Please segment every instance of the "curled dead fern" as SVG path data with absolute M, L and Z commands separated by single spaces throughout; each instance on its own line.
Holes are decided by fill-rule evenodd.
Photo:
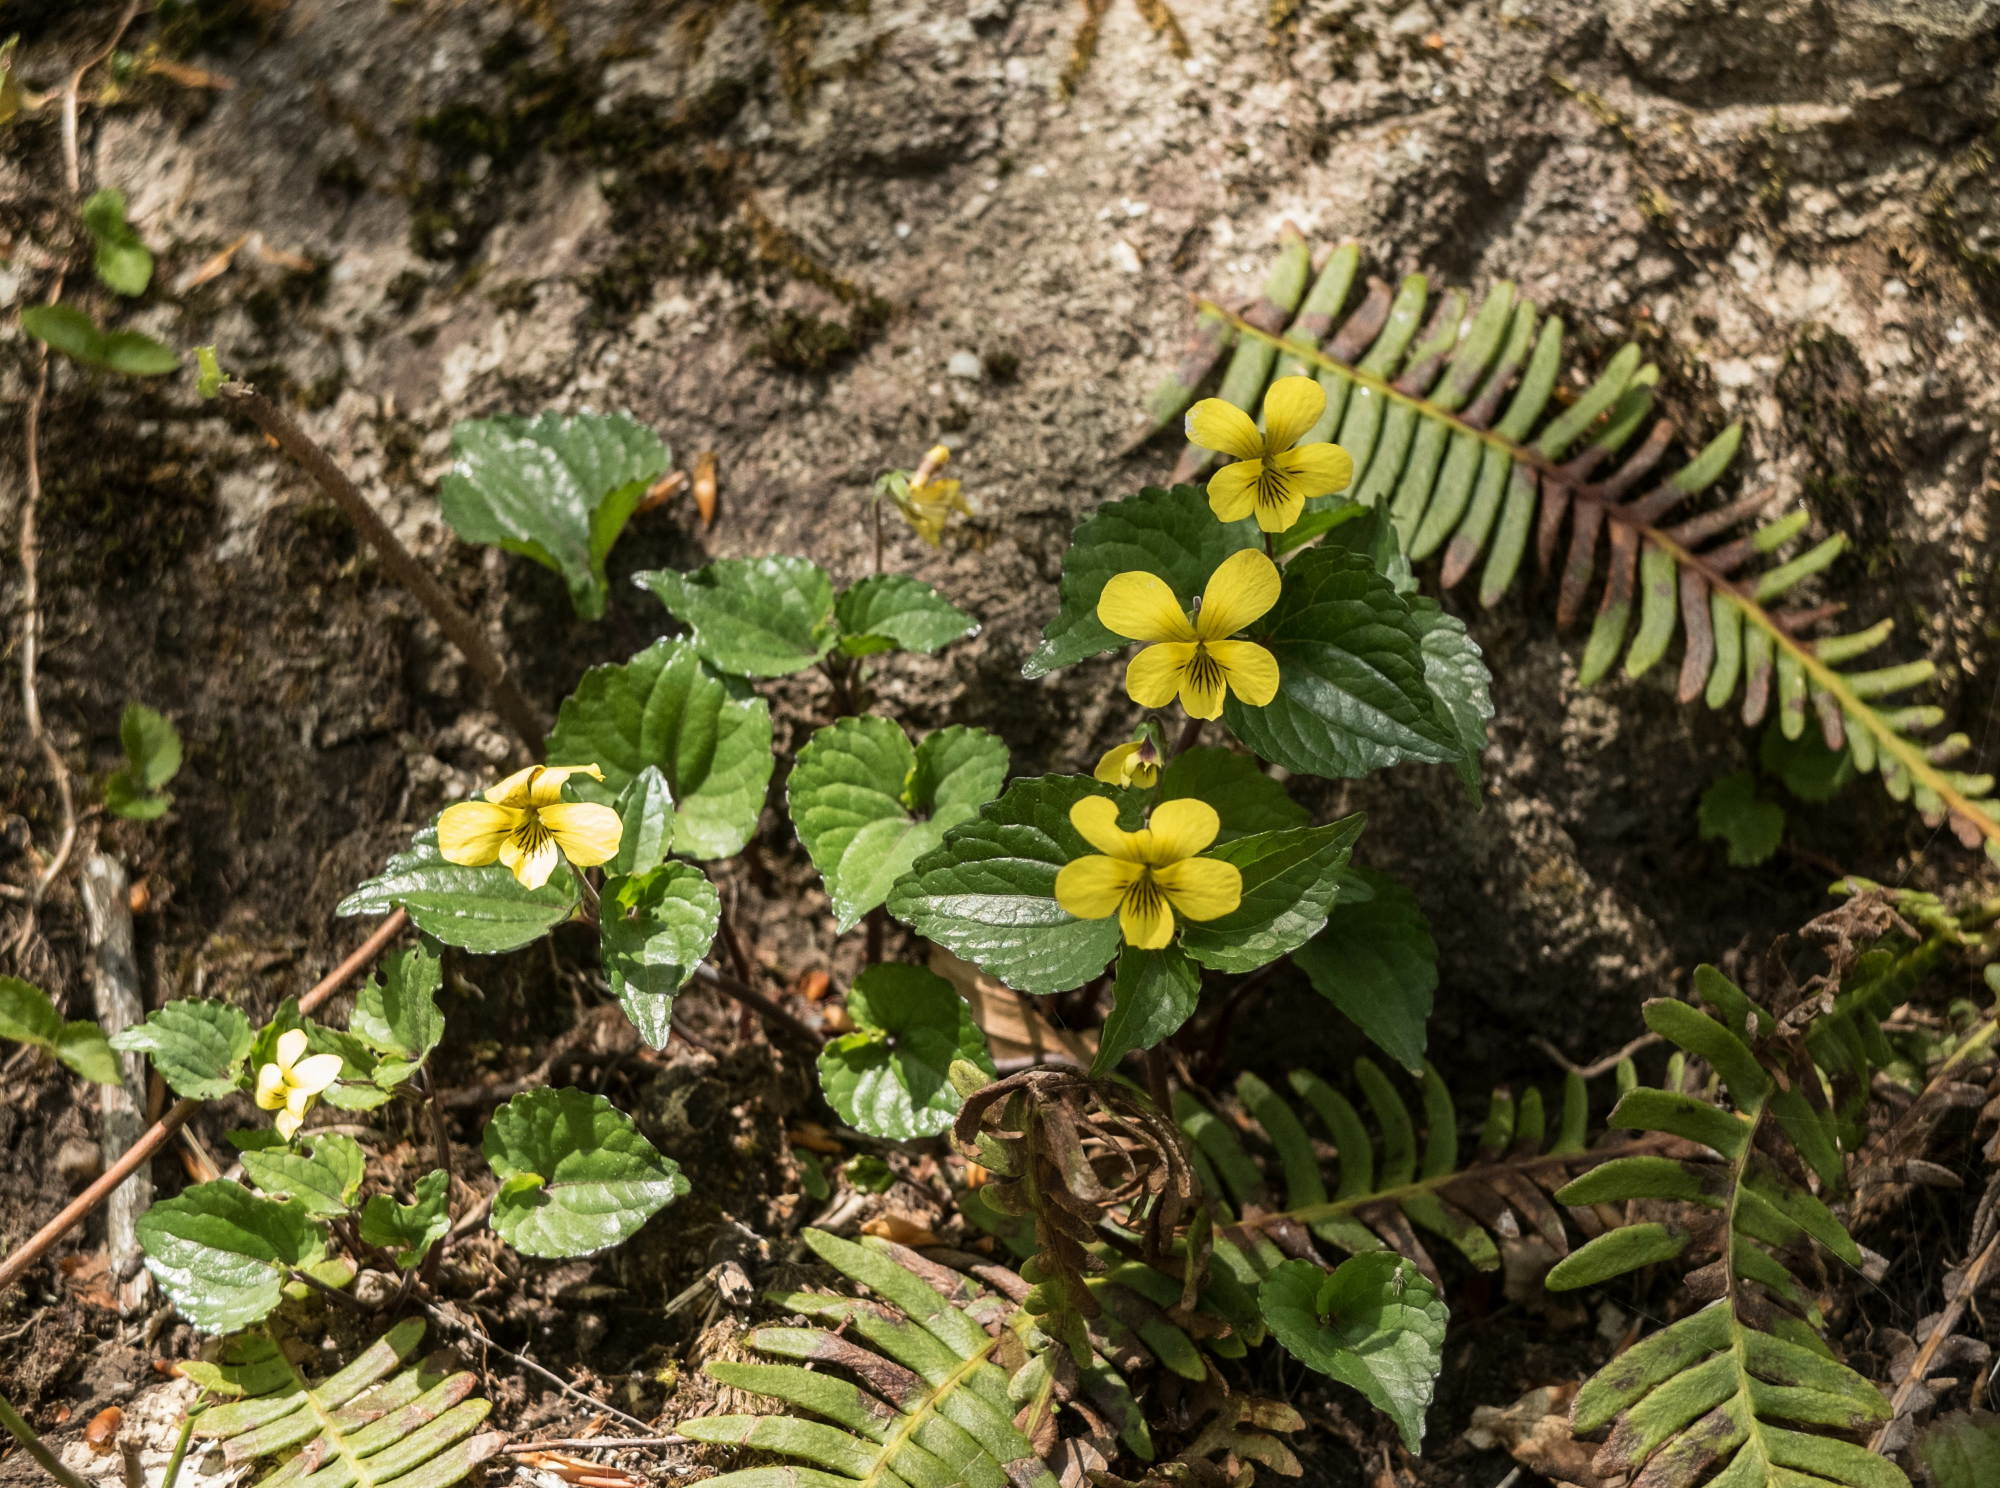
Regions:
M 2000 816 L 1992 776 L 1949 768 L 1971 745 L 1964 733 L 1925 739 L 1944 719 L 1938 707 L 1890 701 L 1934 676 L 1930 660 L 1857 667 L 1889 638 L 1891 621 L 1839 634 L 1820 634 L 1838 607 L 1797 602 L 1796 593 L 1846 548 L 1839 533 L 1783 558 L 1809 520 L 1802 510 L 1768 520 L 1769 493 L 1754 492 L 1696 512 L 1689 505 L 1724 475 L 1738 451 L 1742 429 L 1734 423 L 1662 476 L 1679 431 L 1651 413 L 1659 371 L 1628 343 L 1573 400 L 1558 399 L 1565 327 L 1500 281 L 1476 301 L 1461 289 L 1434 298 L 1425 275 L 1407 274 L 1396 287 L 1374 278 L 1350 310 L 1361 257 L 1354 243 L 1335 250 L 1315 278 L 1306 242 L 1289 233 L 1260 301 L 1243 316 L 1204 301 L 1188 358 L 1154 398 L 1147 434 L 1183 410 L 1226 348 L 1236 347 L 1218 395 L 1253 413 L 1273 376 L 1315 374 L 1327 393 L 1326 414 L 1307 440 L 1334 439 L 1354 458 L 1353 499 L 1389 510 L 1405 549 L 1417 561 L 1442 552 L 1441 583 L 1451 588 L 1479 569 L 1479 601 L 1491 607 L 1513 588 L 1531 542 L 1543 571 L 1557 571 L 1559 624 L 1580 617 L 1596 587 L 1595 619 L 1578 670 L 1589 686 L 1620 659 L 1631 678 L 1653 669 L 1681 636 L 1680 698 L 1718 709 L 1738 699 L 1745 724 L 1758 724 L 1775 704 L 1782 733 L 1796 739 L 1813 720 L 1830 748 L 1846 751 L 1860 772 L 1877 772 L 1889 793 L 2000 862 Z M 1210 452 L 1190 445 L 1175 475 L 1184 481 L 1206 466 Z M 1301 542 L 1324 530 L 1327 513 L 1310 512 L 1288 537 Z

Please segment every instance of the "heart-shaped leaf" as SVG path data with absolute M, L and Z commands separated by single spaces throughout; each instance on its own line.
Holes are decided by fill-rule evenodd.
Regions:
M 199 1099 L 217 1099 L 237 1091 L 253 1041 L 253 1031 L 245 1013 L 230 1004 L 208 999 L 183 999 L 167 1003 L 141 1024 L 123 1031 L 109 1042 L 120 1051 L 142 1051 L 150 1056 L 156 1070 L 178 1096 Z
M 869 1134 L 899 1141 L 934 1136 L 949 1128 L 963 1102 L 948 1074 L 953 1060 L 964 1059 L 992 1074 L 994 1070 L 984 1039 L 966 1004 L 949 982 L 924 968 L 885 963 L 865 970 L 848 991 L 847 1008 L 856 1030 L 832 1041 L 820 1054 L 818 1064 L 823 1092 L 841 1119 Z
M 1127 1053 L 1153 1047 L 1180 1029 L 1196 1009 L 1201 989 L 1201 969 L 1175 944 L 1154 951 L 1127 946 L 1120 952 L 1114 984 L 1114 1006 L 1103 1027 L 1100 1046 L 1091 1073 L 1101 1075 L 1112 1072 Z
M 1181 933 L 1181 947 L 1201 965 L 1220 971 L 1242 973 L 1255 970 L 1299 948 L 1321 930 L 1338 892 L 1341 875 L 1364 823 L 1359 814 L 1326 825 L 1255 834 L 1217 845 L 1206 856 L 1235 864 L 1242 874 L 1242 899 L 1237 911 L 1212 921 L 1186 923 Z
M 1426 1042 L 1426 1026 L 1438 980 L 1436 947 L 1417 901 L 1407 888 L 1384 875 L 1349 867 L 1323 931 L 1291 954 L 1317 991 L 1335 1005 L 1388 1054 L 1414 1073 L 1421 1070 Z M 1348 885 L 1358 880 L 1363 897 L 1351 894 Z
M 602 1097 L 573 1089 L 536 1089 L 516 1096 L 495 1112 L 482 1141 L 487 1160 L 503 1184 L 493 1200 L 490 1223 L 503 1239 L 525 1254 L 544 1257 L 582 1256 L 616 1245 L 637 1232 L 653 1214 L 687 1192 L 689 1185 L 675 1163 L 659 1154 L 629 1119 Z
M 417 1181 L 415 1203 L 402 1205 L 386 1194 L 372 1195 L 364 1207 L 360 1222 L 360 1237 L 366 1243 L 396 1250 L 395 1264 L 406 1269 L 421 1264 L 432 1246 L 449 1231 L 449 1175 L 441 1170 L 426 1173 Z
M 602 896 L 602 958 L 610 989 L 650 1048 L 664 1049 L 672 1031 L 673 998 L 708 953 L 720 924 L 721 902 L 715 886 L 699 868 L 682 862 L 669 862 L 638 875 L 607 880 Z
M 175 1197 L 153 1204 L 135 1225 L 149 1271 L 188 1322 L 203 1333 L 227 1333 L 256 1324 L 278 1306 L 293 1269 L 312 1267 L 325 1258 L 325 1231 L 300 1205 L 259 1197 L 237 1182 L 218 1180 L 192 1186 Z
M 977 632 L 979 624 L 926 583 L 906 575 L 884 574 L 862 579 L 837 596 L 835 611 L 840 633 L 839 646 L 846 655 L 861 656 L 896 650 L 929 654 Z
M 633 581 L 653 593 L 674 617 L 690 628 L 689 641 L 706 662 L 724 672 L 741 676 L 783 676 L 814 664 L 830 650 L 835 640 L 833 585 L 824 571 L 805 558 L 780 556 L 751 559 L 721 559 L 690 573 L 659 569 L 636 574 Z
M 308 1151 L 289 1144 L 275 1132 L 267 1129 L 231 1134 L 231 1140 L 239 1147 L 245 1174 L 267 1195 L 290 1198 L 311 1217 L 332 1217 L 349 1212 L 364 1176 L 366 1159 L 360 1144 L 349 1137 L 323 1132 L 311 1137 Z
M 336 915 L 384 914 L 396 907 L 404 908 L 421 931 L 444 943 L 480 954 L 498 954 L 531 943 L 568 918 L 576 907 L 577 891 L 571 869 L 561 863 L 541 889 L 527 890 L 500 863 L 471 867 L 449 863 L 439 854 L 434 827 L 417 832 L 408 851 L 393 856 L 381 874 L 364 882 L 336 906 Z

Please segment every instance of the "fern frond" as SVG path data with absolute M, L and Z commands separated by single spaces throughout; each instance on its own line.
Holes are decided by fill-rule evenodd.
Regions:
M 274 1334 L 254 1331 L 238 1340 L 248 1354 L 219 1374 L 245 1397 L 205 1410 L 194 1422 L 194 1436 L 219 1443 L 232 1466 L 290 1453 L 288 1459 L 258 1482 L 257 1488 L 449 1488 L 498 1451 L 506 1439 L 498 1433 L 474 1434 L 492 1408 L 489 1401 L 475 1396 L 476 1378 L 468 1372 L 441 1373 L 407 1362 L 424 1335 L 423 1321 L 411 1318 L 394 1327 L 340 1371 L 316 1385 L 308 1381 Z
M 1568 1255 L 1571 1225 L 1589 1237 L 1604 1225 L 1587 1207 L 1563 1214 L 1550 1196 L 1580 1170 L 1647 1146 L 1643 1142 L 1591 1148 L 1585 1082 L 1571 1075 L 1552 1127 L 1541 1093 L 1532 1087 L 1519 1098 L 1495 1091 L 1471 1161 L 1461 1166 L 1458 1111 L 1443 1080 L 1426 1064 L 1421 1081 L 1422 1125 L 1395 1084 L 1373 1061 L 1359 1059 L 1353 1071 L 1370 1119 L 1329 1083 L 1306 1071 L 1292 1072 L 1291 1090 L 1316 1119 L 1322 1135 L 1316 1139 L 1297 1107 L 1252 1073 L 1239 1076 L 1235 1098 L 1271 1155 L 1254 1158 L 1233 1124 L 1187 1095 L 1177 1101 L 1177 1114 L 1194 1142 L 1206 1189 L 1222 1209 L 1216 1220 L 1215 1263 L 1250 1287 L 1288 1257 L 1311 1254 L 1316 1241 L 1340 1254 L 1392 1248 L 1437 1280 L 1438 1269 L 1419 1231 L 1444 1241 L 1479 1269 L 1499 1269 L 1505 1244 L 1532 1233 L 1556 1256 Z
M 1745 724 L 1758 724 L 1775 704 L 1781 731 L 1795 740 L 1813 720 L 1830 748 L 1846 751 L 1859 771 L 1878 773 L 1889 793 L 2000 862 L 2000 809 L 1992 776 L 1949 767 L 1971 747 L 1965 734 L 1924 739 L 1944 718 L 1940 708 L 1891 701 L 1934 675 L 1930 660 L 1857 667 L 1889 638 L 1892 621 L 1833 635 L 1814 635 L 1837 610 L 1794 601 L 1795 591 L 1837 559 L 1847 540 L 1838 534 L 1784 557 L 1808 520 L 1802 511 L 1767 521 L 1768 493 L 1753 493 L 1692 514 L 1685 508 L 1723 476 L 1739 450 L 1741 426 L 1733 423 L 1663 479 L 1656 474 L 1679 431 L 1651 414 L 1659 371 L 1628 343 L 1566 407 L 1557 398 L 1565 327 L 1500 281 L 1476 302 L 1457 289 L 1434 301 L 1426 276 L 1411 273 L 1394 289 L 1373 278 L 1357 306 L 1345 309 L 1360 263 L 1356 244 L 1335 249 L 1308 291 L 1302 245 L 1287 241 L 1255 316 L 1240 316 L 1206 301 L 1200 305 L 1202 351 L 1217 354 L 1232 332 L 1238 347 L 1219 394 L 1254 415 L 1271 376 L 1314 372 L 1327 394 L 1327 412 L 1306 440 L 1334 439 L 1354 458 L 1353 498 L 1388 510 L 1413 561 L 1442 553 L 1441 584 L 1453 588 L 1479 567 L 1479 602 L 1496 605 L 1516 583 L 1531 539 L 1543 571 L 1557 570 L 1559 624 L 1579 618 L 1596 586 L 1596 614 L 1578 670 L 1581 684 L 1591 685 L 1618 662 L 1635 679 L 1663 661 L 1677 633 L 1683 640 L 1678 696 L 1718 709 L 1737 701 Z M 1151 413 L 1163 420 L 1193 397 L 1194 360 L 1157 395 Z M 1207 466 L 1210 453 L 1190 445 L 1174 475 L 1181 482 Z M 1311 512 L 1296 532 L 1316 533 Z M 1272 323 L 1297 310 L 1283 332 Z
M 873 1298 L 786 1291 L 770 1300 L 825 1327 L 759 1327 L 746 1340 L 753 1351 L 780 1362 L 712 1361 L 706 1372 L 724 1384 L 777 1399 L 805 1415 L 723 1415 L 684 1420 L 677 1429 L 696 1440 L 754 1448 L 808 1463 L 809 1467 L 750 1467 L 711 1480 L 722 1488 L 954 1488 L 1058 1488 L 1051 1465 L 1104 1464 L 1118 1439 L 1144 1460 L 1153 1456 L 1150 1432 L 1123 1377 L 1100 1356 L 1076 1368 L 1066 1350 L 1039 1333 L 1022 1304 L 1028 1288 L 1014 1273 L 966 1257 L 970 1270 L 957 1270 L 884 1240 L 853 1242 L 811 1229 L 803 1237 L 821 1259 Z M 1081 1430 L 1059 1430 L 1058 1414 L 1066 1414 Z M 1081 1480 L 1081 1467 L 1062 1479 Z
M 1693 1249 L 1715 1257 L 1687 1279 L 1687 1289 L 1710 1305 L 1661 1330 L 1615 1359 L 1580 1389 L 1571 1419 L 1579 1434 L 1617 1423 L 1594 1465 L 1601 1474 L 1632 1473 L 1652 1488 L 1690 1488 L 1698 1482 L 1745 1488 L 1909 1488 L 1905 1476 L 1885 1459 L 1829 1433 L 1858 1431 L 1888 1418 L 1888 1405 L 1870 1381 L 1834 1360 L 1816 1331 L 1824 1326 L 1814 1290 L 1799 1274 L 1800 1263 L 1822 1249 L 1851 1266 L 1860 1263 L 1860 1249 L 1820 1196 L 1842 1182 L 1841 1124 L 1836 1114 L 1807 1097 L 1820 1083 L 1799 1048 L 1780 1043 L 1776 1019 L 1710 966 L 1697 971 L 1696 988 L 1709 1012 L 1675 1000 L 1654 1000 L 1644 1009 L 1647 1025 L 1713 1073 L 1712 1092 L 1637 1087 L 1626 1092 L 1610 1117 L 1612 1125 L 1671 1138 L 1673 1151 L 1610 1161 L 1568 1184 L 1556 1197 L 1569 1204 L 1639 1203 L 1700 1216 L 1688 1225 L 1650 1217 L 1607 1232 L 1559 1263 L 1547 1280 L 1552 1291 L 1593 1284 Z M 1769 1067 L 1775 1051 L 1787 1054 L 1779 1070 Z

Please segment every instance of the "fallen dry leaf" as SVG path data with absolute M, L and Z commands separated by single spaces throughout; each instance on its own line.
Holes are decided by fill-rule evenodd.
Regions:
M 905 1216 L 893 1213 L 880 1215 L 865 1222 L 860 1227 L 860 1233 L 886 1239 L 894 1243 L 916 1248 L 942 1244 L 939 1237 L 926 1226 Z
M 1523 1467 L 1572 1488 L 1602 1488 L 1602 1481 L 1590 1465 L 1597 1449 L 1591 1444 L 1577 1441 L 1571 1432 L 1569 1410 L 1578 1386 L 1574 1382 L 1532 1390 L 1505 1408 L 1485 1406 L 1476 1407 L 1462 1440 L 1482 1450 L 1503 1449 Z
M 693 491 L 696 507 L 704 527 L 712 525 L 715 516 L 717 501 L 716 453 L 710 449 L 697 454 L 694 466 Z
M 845 1149 L 822 1124 L 810 1122 L 802 1122 L 787 1130 L 786 1136 L 791 1145 L 825 1155 L 840 1155 Z
M 661 506 L 688 487 L 689 479 L 687 472 L 676 470 L 667 473 L 649 487 L 635 508 L 635 515 L 645 514 Z
M 1097 1036 L 1057 1028 L 1032 1002 L 944 949 L 933 946 L 929 959 L 930 969 L 950 981 L 969 1005 L 974 1022 L 986 1034 L 990 1051 L 995 1061 L 1028 1063 L 1051 1059 L 1088 1068 L 1096 1055 Z
M 93 1417 L 84 1430 L 84 1441 L 91 1451 L 99 1455 L 107 1455 L 116 1449 L 118 1433 L 123 1423 L 123 1410 L 116 1405 L 106 1407 Z

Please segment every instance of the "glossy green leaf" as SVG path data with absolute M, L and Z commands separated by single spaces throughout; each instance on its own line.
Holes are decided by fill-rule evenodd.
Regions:
M 578 614 L 594 620 L 603 614 L 606 600 L 605 561 L 649 484 L 666 471 L 672 458 L 660 438 L 623 413 L 564 416 L 551 412 L 532 420 L 509 416 L 459 422 L 452 434 L 454 462 L 440 489 L 440 506 L 447 521 L 464 541 L 496 545 L 537 561 L 563 576 Z
M 1411 615 L 1418 629 L 1426 683 L 1456 738 L 1459 752 L 1452 765 L 1476 803 L 1481 780 L 1480 757 L 1487 743 L 1487 726 L 1495 712 L 1491 697 L 1491 678 L 1480 647 L 1472 640 L 1462 620 L 1444 613 L 1435 601 L 1421 597 L 1411 598 Z
M 1127 945 L 1120 952 L 1113 989 L 1114 1005 L 1102 1028 L 1099 1051 L 1092 1065 L 1092 1074 L 1111 1073 L 1127 1053 L 1154 1047 L 1180 1029 L 1196 1009 L 1201 989 L 1201 969 L 1176 944 L 1157 950 L 1143 950 Z
M 141 1051 L 149 1055 L 156 1070 L 178 1096 L 199 1099 L 217 1099 L 237 1091 L 252 1044 L 253 1034 L 248 1018 L 239 1008 L 213 999 L 183 999 L 167 1003 L 141 1024 L 123 1031 L 109 1042 L 120 1051 Z
M 991 1074 L 995 1071 L 983 1035 L 972 1019 L 969 1007 L 947 980 L 921 967 L 883 963 L 865 970 L 849 989 L 846 1008 L 856 1028 L 825 1046 L 818 1059 L 821 1088 L 840 1119 L 866 1133 L 896 1141 L 936 1136 L 950 1126 L 963 1101 L 947 1075 L 953 1060 L 967 1060 Z
M 444 1036 L 445 1019 L 436 1002 L 443 980 L 442 959 L 423 944 L 402 949 L 387 958 L 381 981 L 371 976 L 359 990 L 348 1031 L 382 1057 L 370 1077 L 379 1085 L 392 1086 L 410 1078 Z
M 1236 912 L 1208 922 L 1183 922 L 1180 943 L 1184 950 L 1206 968 L 1239 973 L 1252 971 L 1300 948 L 1323 929 L 1338 892 L 1342 873 L 1364 823 L 1358 814 L 1327 825 L 1261 833 L 1217 845 L 1205 855 L 1237 865 L 1242 876 L 1242 901 Z
M 361 1146 L 351 1138 L 331 1133 L 314 1133 L 295 1146 L 287 1143 L 273 1131 L 267 1129 L 232 1135 L 231 1139 L 240 1148 L 243 1167 L 250 1180 L 267 1196 L 289 1198 L 310 1216 L 323 1218 L 344 1214 L 352 1208 L 364 1176 L 366 1158 Z
M 704 660 L 721 671 L 740 676 L 772 677 L 786 675 L 812 665 L 830 651 L 835 639 L 833 587 L 825 572 L 806 558 L 781 556 L 750 559 L 720 559 L 696 571 L 651 570 L 635 574 L 634 582 L 650 591 L 690 632 L 688 640 Z
M 481 954 L 498 954 L 531 943 L 570 917 L 576 906 L 577 890 L 571 869 L 560 864 L 542 889 L 528 890 L 501 864 L 470 867 L 447 863 L 438 852 L 434 827 L 417 832 L 409 849 L 392 857 L 381 874 L 364 882 L 337 905 L 335 913 L 342 916 L 384 914 L 397 907 L 404 908 L 421 931 L 446 944 Z
M 294 1269 L 313 1266 L 325 1258 L 325 1231 L 300 1205 L 258 1197 L 239 1183 L 219 1180 L 196 1185 L 154 1205 L 137 1220 L 136 1229 L 148 1269 L 186 1320 L 202 1333 L 225 1333 L 250 1326 L 267 1316 L 282 1300 L 282 1290 Z
M 1259 1306 L 1272 1333 L 1289 1353 L 1313 1368 L 1355 1388 L 1396 1422 L 1408 1451 L 1419 1452 L 1442 1356 L 1448 1311 L 1434 1286 L 1409 1260 L 1385 1251 L 1352 1256 L 1331 1273 L 1311 1261 L 1291 1260 L 1278 1265 L 1258 1287 Z
M 1344 886 L 1322 931 L 1292 955 L 1313 986 L 1394 1060 L 1413 1072 L 1421 1071 L 1426 1044 L 1426 1027 L 1438 981 L 1436 947 L 1414 895 L 1399 882 L 1370 870 L 1349 868 L 1348 875 L 1364 884 L 1367 897 L 1350 899 Z
M 1105 628 L 1096 617 L 1096 605 L 1105 584 L 1118 573 L 1137 570 L 1155 573 L 1171 587 L 1184 607 L 1190 607 L 1224 559 L 1243 549 L 1262 546 L 1260 534 L 1252 520 L 1221 524 L 1210 511 L 1204 486 L 1184 485 L 1168 489 L 1148 487 L 1136 496 L 1102 506 L 1078 525 L 1062 564 L 1059 611 L 1046 627 L 1043 639 L 1022 670 L 1030 679 L 1131 643 Z
M 1016 779 L 999 799 L 981 807 L 977 817 L 950 830 L 940 848 L 923 856 L 896 886 L 887 903 L 892 914 L 922 934 L 1022 992 L 1047 993 L 1071 989 L 1096 976 L 1119 950 L 1120 934 L 1116 918 L 1081 922 L 1060 907 L 1053 896 L 1056 875 L 1064 864 L 1093 851 L 1069 823 L 1069 807 L 1086 795 L 1106 793 L 1106 788 L 1083 776 L 1049 776 Z
M 708 953 L 720 924 L 721 906 L 718 891 L 703 871 L 692 865 L 673 860 L 638 875 L 607 880 L 601 896 L 602 957 L 609 988 L 650 1048 L 664 1048 L 671 1034 L 674 997 Z
M 623 830 L 618 851 L 604 866 L 607 876 L 622 876 L 644 872 L 663 863 L 672 844 L 676 813 L 671 788 L 658 766 L 647 765 L 632 777 L 611 803 L 619 816 Z
M 938 848 L 948 830 L 967 820 L 998 792 L 1008 769 L 1008 751 L 998 738 L 978 728 L 954 727 L 938 731 L 913 748 L 897 723 L 884 717 L 844 718 L 817 731 L 800 754 L 788 783 L 788 810 L 800 838 L 827 885 L 839 934 L 851 929 L 869 910 L 884 902 L 895 885 L 924 854 Z
M 395 1264 L 406 1269 L 422 1263 L 432 1246 L 449 1232 L 449 1175 L 438 1169 L 423 1175 L 417 1180 L 415 1201 L 405 1206 L 384 1193 L 371 1196 L 362 1212 L 359 1231 L 362 1242 L 395 1250 Z
M 896 650 L 929 654 L 979 631 L 978 623 L 928 584 L 905 574 L 879 574 L 859 581 L 841 593 L 834 604 L 841 650 L 847 655 L 861 656 Z
M 502 1184 L 493 1201 L 490 1223 L 503 1239 L 526 1255 L 567 1258 L 594 1253 L 631 1238 L 654 1214 L 689 1190 L 677 1164 L 657 1152 L 628 1117 L 602 1097 L 573 1089 L 535 1089 L 513 1097 L 495 1113 L 484 1134 L 483 1151 Z
M 681 640 L 661 640 L 623 664 L 592 668 L 562 705 L 547 747 L 549 759 L 595 762 L 606 774 L 602 787 L 580 782 L 579 794 L 610 803 L 648 766 L 656 766 L 665 778 L 676 806 L 673 849 L 693 858 L 723 858 L 738 852 L 755 832 L 775 764 L 769 710 L 762 698 L 734 696 L 729 685 L 708 671 L 691 645 Z
M 1310 823 L 1310 814 L 1250 755 L 1217 746 L 1198 746 L 1175 755 L 1162 772 L 1157 789 L 1159 801 L 1188 797 L 1204 801 L 1217 811 L 1221 823 L 1220 842 L 1243 836 L 1304 826 Z

